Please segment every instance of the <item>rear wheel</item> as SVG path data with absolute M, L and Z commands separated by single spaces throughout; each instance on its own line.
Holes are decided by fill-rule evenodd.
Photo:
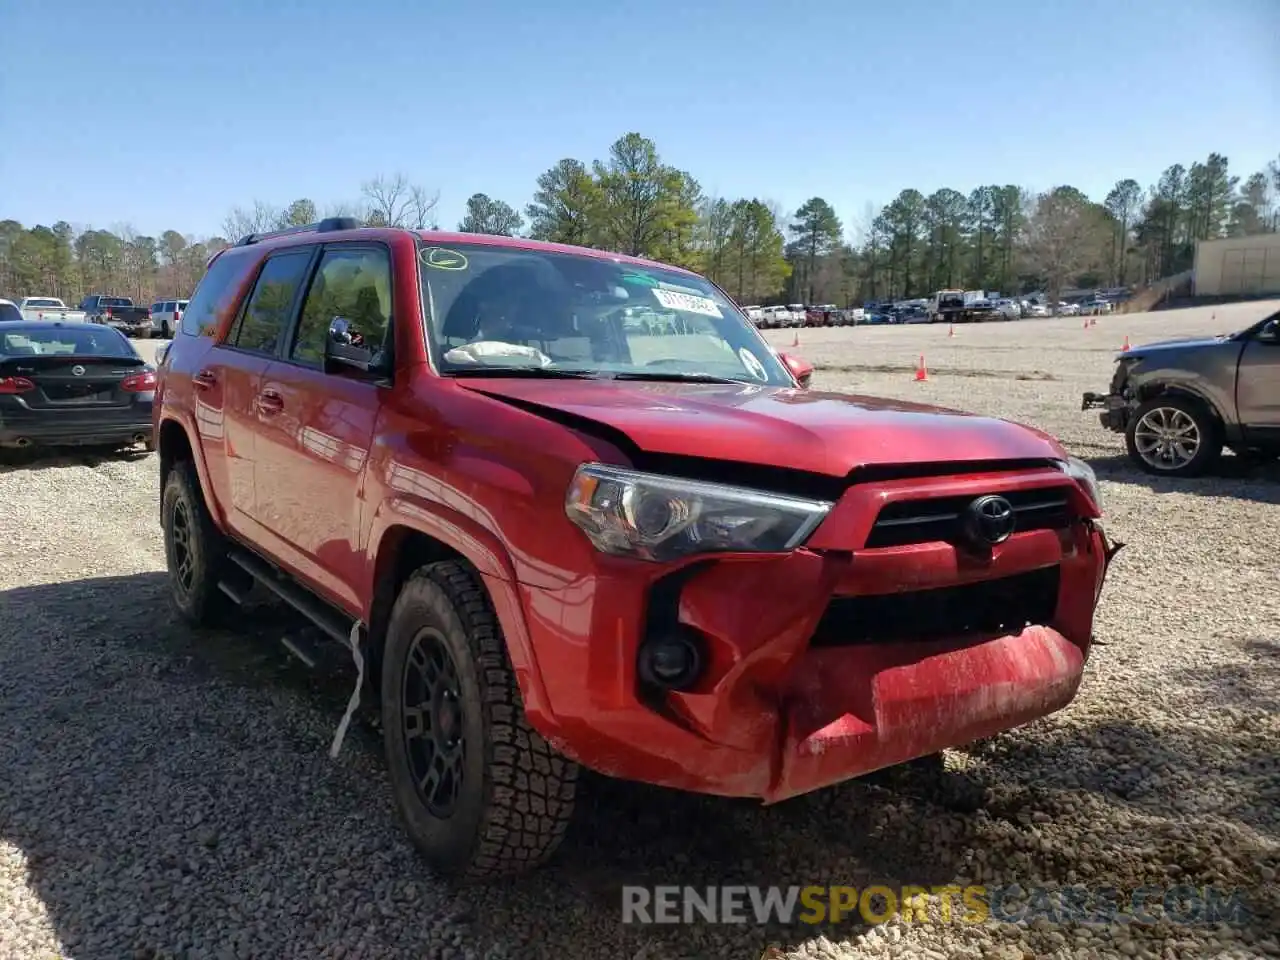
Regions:
M 195 626 L 210 626 L 221 622 L 233 602 L 217 587 L 229 567 L 225 541 L 214 525 L 204 500 L 196 470 L 191 461 L 182 461 L 174 465 L 167 478 L 162 497 L 162 524 L 172 603 L 181 616 Z
M 405 582 L 390 616 L 382 662 L 382 715 L 388 768 L 398 808 L 412 840 L 433 869 L 458 881 L 486 880 L 519 873 L 546 861 L 560 844 L 573 811 L 578 765 L 556 754 L 525 718 L 501 630 L 488 598 L 468 567 L 450 560 L 422 567 Z
M 1205 404 L 1193 398 L 1175 395 L 1163 395 L 1144 402 L 1131 416 L 1126 431 L 1126 446 L 1132 461 L 1148 474 L 1176 477 L 1192 477 L 1201 475 L 1213 466 L 1221 454 L 1223 441 L 1219 424 Z

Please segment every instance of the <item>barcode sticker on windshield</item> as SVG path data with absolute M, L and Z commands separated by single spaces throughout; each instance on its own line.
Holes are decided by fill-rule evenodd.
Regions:
M 656 288 L 652 292 L 660 304 L 667 309 L 695 313 L 716 318 L 720 318 L 724 315 L 714 301 L 708 298 Z

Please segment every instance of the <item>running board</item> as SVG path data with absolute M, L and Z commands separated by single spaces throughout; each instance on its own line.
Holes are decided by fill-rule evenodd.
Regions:
M 350 651 L 350 635 L 353 621 L 320 600 L 295 582 L 280 574 L 268 563 L 253 555 L 239 550 L 233 550 L 229 557 L 235 564 L 291 607 L 304 616 L 326 635 Z M 281 641 L 288 651 L 309 667 L 315 668 L 318 654 L 305 648 L 298 638 L 283 637 Z M 238 603 L 240 602 L 234 591 L 220 582 L 220 589 Z

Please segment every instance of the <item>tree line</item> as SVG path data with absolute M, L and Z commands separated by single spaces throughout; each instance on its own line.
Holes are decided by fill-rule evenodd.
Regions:
M 531 201 L 522 210 L 480 192 L 469 198 L 457 229 L 595 247 L 681 265 L 707 274 L 743 305 L 788 302 L 854 304 L 873 299 L 919 297 L 946 288 L 997 290 L 1008 294 L 1042 288 L 1052 296 L 1067 288 L 1145 284 L 1190 269 L 1196 241 L 1280 230 L 1280 159 L 1243 178 L 1230 172 L 1227 156 L 1215 153 L 1188 166 L 1172 164 L 1146 189 L 1134 179 L 1120 179 L 1105 197 L 1093 198 L 1066 184 L 1035 195 L 1019 185 L 984 185 L 965 193 L 947 187 L 927 192 L 906 188 L 885 206 L 844 221 L 828 201 L 815 196 L 790 213 L 764 197 L 709 197 L 691 173 L 664 162 L 655 142 L 633 131 L 613 142 L 603 160 L 561 159 L 537 178 Z M 197 236 L 170 229 L 153 238 L 125 226 L 74 229 L 68 221 L 28 227 L 13 220 L 0 220 L 0 295 L 12 298 L 40 294 L 75 301 L 91 291 L 131 296 L 141 302 L 190 294 L 212 253 L 247 234 L 311 223 L 324 216 L 353 216 L 368 224 L 437 230 L 439 194 L 399 174 L 377 176 L 361 185 L 358 200 L 320 206 L 306 197 L 281 206 L 261 201 L 231 209 L 216 236 Z

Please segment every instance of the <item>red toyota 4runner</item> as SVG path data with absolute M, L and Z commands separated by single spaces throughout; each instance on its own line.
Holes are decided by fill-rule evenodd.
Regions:
M 719 287 L 686 270 L 602 252 L 512 238 L 368 228 L 338 219 L 244 240 L 214 257 L 160 366 L 156 408 L 165 544 L 175 607 L 197 625 L 227 615 L 259 582 L 360 653 L 380 705 L 389 774 L 407 831 L 435 869 L 464 879 L 502 875 L 542 862 L 559 843 L 572 810 L 579 764 L 614 777 L 770 803 L 1004 730 L 1058 710 L 1074 698 L 1090 646 L 1094 611 L 1113 549 L 1101 530 L 1095 475 L 1046 434 L 1013 423 L 918 405 L 807 390 L 808 364 L 776 353 Z

